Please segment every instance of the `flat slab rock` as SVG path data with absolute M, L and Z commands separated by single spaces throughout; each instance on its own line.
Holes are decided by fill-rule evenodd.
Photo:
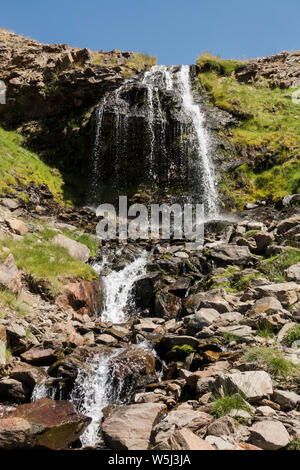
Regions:
M 245 372 L 229 374 L 224 375 L 225 387 L 232 389 L 237 392 L 239 392 L 247 398 L 250 399 L 257 399 L 262 397 L 267 396 L 273 393 L 272 381 L 270 376 L 267 372 L 263 371 L 248 371 L 250 372 Z
M 72 403 L 67 401 L 57 401 L 47 398 L 43 398 L 32 403 L 21 405 L 6 417 L 0 420 L 0 449 L 28 449 L 37 447 L 57 450 L 67 448 L 69 444 L 77 440 L 91 422 L 91 418 L 78 413 Z
M 149 446 L 152 429 L 161 413 L 166 410 L 166 406 L 158 403 L 146 403 L 144 404 L 137 404 L 120 407 L 113 411 L 103 423 L 102 428 L 103 435 L 105 442 L 111 449 L 120 450 L 147 450 Z

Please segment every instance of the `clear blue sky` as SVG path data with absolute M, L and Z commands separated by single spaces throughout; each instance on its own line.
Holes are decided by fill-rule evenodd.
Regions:
M 214 54 L 218 54 L 224 58 L 248 58 L 268 55 L 284 50 L 300 50 L 300 0 L 84 0 L 12 0 L 3 2 L 0 8 L 0 26 L 46 43 L 65 43 L 77 47 L 88 47 L 94 50 L 106 50 L 117 49 L 143 52 L 157 56 L 159 64 L 187 64 L 194 63 L 197 56 L 202 52 L 209 51 Z

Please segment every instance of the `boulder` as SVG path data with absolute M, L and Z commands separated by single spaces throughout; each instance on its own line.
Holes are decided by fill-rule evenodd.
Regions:
M 78 413 L 72 403 L 65 401 L 56 401 L 46 398 L 42 398 L 33 403 L 21 405 L 4 419 L 0 419 L 0 449 L 17 449 L 46 448 L 56 450 L 67 448 L 72 442 L 76 441 L 85 430 L 91 421 L 90 418 Z
M 161 317 L 165 319 L 170 319 L 178 317 L 180 313 L 182 306 L 182 299 L 170 293 L 166 290 L 161 290 L 155 295 L 154 312 L 154 316 Z
M 292 281 L 299 282 L 300 280 L 300 262 L 297 263 L 291 266 L 285 270 L 285 274 L 288 281 Z
M 273 392 L 272 382 L 271 378 L 267 372 L 263 371 L 246 371 L 248 372 L 243 372 L 223 375 L 224 385 L 226 390 L 229 389 L 240 393 L 248 399 L 259 399 L 266 396 L 271 395 Z
M 119 380 L 131 383 L 133 381 L 138 385 L 142 385 L 148 382 L 152 379 L 154 379 L 155 367 L 155 358 L 150 350 L 139 347 L 134 347 L 122 351 L 113 357 L 111 361 L 116 379 Z
M 299 225 L 300 223 L 300 216 L 299 214 L 286 219 L 285 219 L 278 224 L 277 228 L 277 232 L 279 235 L 284 234 L 289 230 L 297 225 Z
M 168 442 L 168 440 L 173 433 L 183 428 L 189 428 L 192 432 L 201 433 L 204 435 L 208 425 L 212 422 L 213 418 L 205 413 L 191 409 L 187 408 L 188 409 L 174 410 L 170 411 L 165 418 L 156 425 L 153 430 L 153 435 L 155 444 L 158 445 L 164 442 Z
M 254 251 L 255 253 L 260 254 L 264 253 L 266 249 L 274 240 L 274 235 L 268 232 L 260 231 L 259 231 L 252 236 L 256 243 L 256 248 Z
M 208 450 L 215 450 L 210 444 L 187 428 L 184 428 L 177 431 L 170 436 L 168 441 L 168 445 L 165 450 L 201 450 L 199 451 Z
M 226 264 L 245 265 L 249 263 L 251 259 L 251 254 L 249 248 L 246 246 L 240 246 L 232 244 L 227 244 L 221 243 L 217 245 L 210 249 L 210 257 L 221 264 Z
M 40 383 L 44 381 L 47 376 L 46 372 L 41 368 L 30 365 L 19 361 L 16 365 L 14 365 L 11 371 L 10 376 L 11 379 L 14 379 L 20 382 L 28 389 L 31 394 L 35 386 Z
M 112 412 L 104 421 L 102 425 L 102 429 L 104 440 L 107 446 L 115 450 L 146 450 L 149 448 L 152 429 L 160 415 L 166 410 L 166 406 L 158 403 L 145 403 L 143 404 L 137 404 L 126 406 L 122 406 L 115 409 Z
M 22 235 L 24 235 L 28 232 L 27 225 L 22 221 L 18 219 L 12 218 L 11 219 L 7 219 L 6 221 L 12 232 L 18 235 L 24 236 Z
M 224 416 L 216 420 L 211 424 L 208 426 L 207 431 L 207 435 L 212 435 L 217 437 L 221 437 L 221 436 L 233 434 L 235 431 L 235 424 L 234 419 L 228 416 Z
M 170 286 L 169 286 L 168 290 L 170 293 L 182 298 L 185 298 L 188 290 L 191 284 L 191 279 L 187 277 L 180 277 L 177 281 Z
M 60 333 L 64 335 L 69 343 L 74 347 L 78 346 L 82 346 L 84 343 L 84 338 L 78 333 L 76 331 L 73 325 L 69 323 L 67 323 L 59 322 L 55 324 L 53 329 L 56 333 Z
M 281 303 L 288 306 L 292 305 L 297 302 L 300 289 L 300 285 L 293 282 L 285 282 L 287 283 L 282 283 L 260 286 L 256 287 L 256 291 L 259 296 L 273 296 L 277 298 Z
M 281 422 L 275 421 L 262 421 L 254 424 L 250 429 L 250 436 L 249 441 L 253 444 L 265 450 L 275 450 L 280 449 L 285 447 L 289 444 L 290 440 L 290 436 L 285 427 Z
M 6 345 L 1 339 L 0 341 L 0 367 L 3 366 L 5 366 L 7 361 L 6 354 Z
M 280 302 L 274 297 L 263 297 L 255 302 L 255 303 L 252 307 L 247 313 L 247 315 L 251 316 L 255 316 L 259 315 L 263 313 L 270 314 L 275 314 L 281 311 L 282 311 L 282 306 Z
M 74 283 L 70 283 L 65 286 L 63 294 L 56 299 L 56 304 L 64 310 L 67 310 L 71 308 L 78 314 L 82 316 L 86 314 L 86 315 L 98 317 L 101 313 L 103 309 L 105 300 L 105 286 L 101 278 L 94 281 L 83 281 Z
M 155 271 L 139 278 L 134 284 L 132 289 L 132 293 L 135 300 L 135 304 L 137 308 L 142 310 L 153 307 L 154 302 L 155 290 L 156 285 L 158 284 L 162 276 L 161 271 Z
M 207 326 L 209 326 L 218 320 L 220 320 L 221 316 L 215 309 L 207 309 L 203 308 L 198 311 L 195 314 L 184 317 L 184 323 L 187 328 L 197 331 L 198 331 Z
M 37 346 L 31 348 L 27 351 L 21 354 L 22 359 L 26 362 L 33 365 L 38 366 L 48 366 L 54 364 L 58 360 L 59 356 L 59 352 L 54 350 L 50 348 L 44 348 L 41 346 Z
M 195 313 L 197 311 L 201 308 L 210 308 L 215 310 L 220 313 L 224 313 L 229 312 L 232 310 L 228 302 L 220 295 L 215 293 L 207 292 L 200 293 L 193 295 L 189 296 L 184 302 L 184 310 L 189 314 Z
M 21 275 L 18 270 L 15 264 L 14 258 L 12 254 L 9 254 L 5 261 L 0 265 L 0 286 L 4 286 L 13 292 L 17 294 L 21 292 L 22 286 L 21 279 Z
M 300 396 L 296 393 L 291 391 L 281 390 L 275 390 L 272 397 L 275 402 L 279 404 L 282 410 L 288 411 L 298 407 L 297 406 L 300 404 Z
M 90 256 L 90 252 L 89 248 L 85 245 L 79 242 L 77 242 L 61 234 L 57 234 L 53 239 L 52 242 L 53 244 L 64 248 L 69 252 L 70 256 L 84 263 L 86 263 L 88 260 Z
M 177 335 L 173 334 L 166 334 L 162 339 L 160 343 L 160 345 L 163 349 L 170 350 L 175 346 L 180 346 L 187 345 L 194 349 L 199 345 L 199 341 L 198 339 L 191 336 L 182 335 L 182 336 Z
M 8 377 L 5 377 L 0 380 L 0 400 L 5 402 L 18 403 L 23 403 L 26 399 L 28 397 L 29 393 L 25 386 L 19 381 Z

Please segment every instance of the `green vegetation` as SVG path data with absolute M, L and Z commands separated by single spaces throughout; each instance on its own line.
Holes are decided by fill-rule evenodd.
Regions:
M 258 363 L 265 367 L 270 374 L 274 376 L 278 376 L 285 377 L 294 375 L 298 377 L 300 373 L 300 368 L 285 358 L 284 354 L 278 349 L 266 347 L 252 347 L 247 350 L 242 358 L 247 362 L 254 363 Z
M 57 294 L 61 292 L 64 281 L 77 279 L 92 280 L 98 276 L 90 266 L 70 257 L 66 249 L 58 246 L 53 245 L 49 242 L 45 241 L 41 243 L 41 239 L 33 235 L 29 234 L 24 237 L 21 241 L 9 240 L 0 240 L 0 249 L 5 246 L 9 248 L 15 259 L 16 264 L 18 268 L 38 279 L 43 278 L 49 283 L 49 287 L 53 294 Z M 0 261 L 3 261 L 8 255 L 0 250 Z
M 195 351 L 194 350 L 190 345 L 189 345 L 185 344 L 180 346 L 178 345 L 176 345 L 172 347 L 172 351 L 179 351 L 185 353 L 187 355 Z
M 17 300 L 17 296 L 6 288 L 2 287 L 0 289 L 0 305 L 13 308 L 15 310 L 21 315 L 19 316 L 26 316 L 31 314 L 31 309 L 30 307 L 26 302 Z
M 217 398 L 210 409 L 210 413 L 217 418 L 227 415 L 233 410 L 243 410 L 251 413 L 250 407 L 240 394 L 237 393 L 232 395 L 227 395 L 227 394 L 222 397 Z
M 284 274 L 284 270 L 300 261 L 300 250 L 290 248 L 280 254 L 267 259 L 262 262 L 260 268 L 264 274 L 266 274 L 271 281 L 275 281 L 285 282 L 286 278 Z
M 122 65 L 127 68 L 129 76 L 136 70 L 139 71 L 157 64 L 157 58 L 143 53 L 134 53 L 126 62 Z M 97 52 L 92 52 L 92 65 L 118 66 L 118 63 L 117 59 L 118 51 L 112 51 L 109 53 L 101 51 Z
M 223 180 L 223 190 L 229 195 L 233 196 L 236 206 L 241 206 L 248 202 L 267 197 L 271 195 L 276 199 L 291 193 L 300 192 L 300 128 L 299 124 L 300 114 L 300 105 L 293 103 L 291 96 L 295 89 L 270 88 L 269 83 L 266 79 L 258 81 L 250 85 L 241 83 L 236 80 L 234 72 L 242 63 L 234 60 L 228 61 L 206 54 L 198 57 L 197 64 L 200 68 L 199 80 L 205 89 L 214 105 L 235 115 L 238 120 L 237 125 L 231 129 L 228 137 L 236 149 L 236 158 L 241 158 L 242 150 L 248 155 L 248 162 L 240 166 Z
M 287 448 L 287 450 L 294 451 L 300 451 L 300 439 L 296 439 L 292 440 L 289 444 Z
M 257 332 L 260 337 L 268 339 L 272 338 L 275 336 L 274 329 L 269 323 L 267 323 L 263 326 L 258 328 Z
M 233 342 L 234 341 L 238 343 L 241 342 L 243 342 L 243 338 L 239 336 L 234 334 L 234 333 L 228 331 L 224 331 L 223 333 L 222 331 L 222 335 L 225 340 L 229 342 Z
M 234 281 L 233 287 L 234 287 L 236 291 L 243 291 L 247 289 L 250 285 L 252 280 L 257 279 L 263 276 L 259 273 L 255 273 L 251 274 L 242 276 L 235 282 Z
M 64 181 L 59 171 L 47 165 L 35 154 L 21 147 L 22 140 L 21 136 L 14 132 L 10 132 L 6 131 L 0 127 L 0 195 L 15 194 L 26 201 L 27 196 L 25 192 L 20 191 L 21 188 L 26 188 L 30 183 L 34 183 L 39 186 L 45 183 L 53 195 L 56 202 L 63 203 L 63 189 Z M 69 203 L 71 201 L 64 201 Z
M 290 328 L 284 336 L 282 340 L 282 344 L 287 345 L 285 346 L 291 347 L 294 342 L 296 341 L 300 341 L 300 325 L 297 324 Z
M 6 359 L 6 363 L 10 363 L 11 360 L 13 356 L 11 350 L 8 348 L 6 348 L 5 353 Z

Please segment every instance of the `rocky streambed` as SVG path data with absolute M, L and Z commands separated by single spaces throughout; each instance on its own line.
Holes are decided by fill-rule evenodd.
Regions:
M 281 209 L 258 207 L 207 225 L 204 245 L 198 251 L 189 251 L 182 241 L 130 242 L 124 246 L 99 241 L 96 256 L 91 256 L 90 248 L 74 239 L 76 231 L 84 232 L 85 215 L 78 213 L 78 224 L 47 217 L 41 218 L 10 200 L 1 200 L 1 254 L 0 275 L 1 295 L 0 342 L 0 448 L 11 449 L 38 448 L 86 448 L 178 450 L 210 450 L 293 449 L 299 445 L 300 417 L 299 374 L 300 260 L 297 242 L 300 224 L 300 213 L 297 207 Z M 30 237 L 36 237 L 44 247 L 63 245 L 64 254 L 95 267 L 95 280 L 64 279 L 60 292 L 53 293 L 46 281 L 29 274 L 27 268 L 21 269 L 15 244 L 22 243 Z M 50 225 L 55 233 L 50 236 L 47 231 Z M 8 302 L 8 293 L 16 299 Z

